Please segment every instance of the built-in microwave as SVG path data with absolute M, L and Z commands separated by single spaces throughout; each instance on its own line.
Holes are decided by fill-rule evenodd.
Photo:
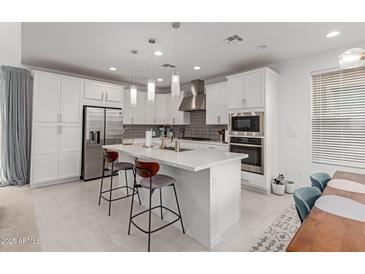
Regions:
M 229 116 L 229 135 L 234 136 L 264 136 L 264 112 L 243 112 L 241 113 L 231 113 Z

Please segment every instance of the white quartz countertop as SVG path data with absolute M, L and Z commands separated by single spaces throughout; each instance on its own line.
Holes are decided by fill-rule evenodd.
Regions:
M 157 147 L 149 148 L 144 148 L 142 144 L 124 145 L 120 144 L 114 145 L 105 145 L 104 148 L 114 151 L 125 153 L 134 157 L 137 157 L 148 160 L 156 161 L 162 164 L 171 166 L 195 172 L 228 163 L 234 161 L 246 158 L 249 155 L 215 150 L 205 150 L 201 149 L 177 152 L 168 150 L 162 150 Z

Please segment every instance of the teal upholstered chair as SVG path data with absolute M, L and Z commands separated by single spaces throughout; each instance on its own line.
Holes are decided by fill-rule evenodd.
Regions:
M 330 174 L 322 172 L 320 173 L 316 173 L 311 175 L 310 178 L 312 185 L 313 186 L 318 188 L 322 192 L 323 192 L 329 180 L 331 180 Z
M 316 187 L 304 187 L 296 190 L 293 195 L 295 203 L 296 208 L 301 222 L 303 222 L 306 217 L 307 216 L 314 205 L 315 201 L 320 197 L 321 193 L 321 191 Z

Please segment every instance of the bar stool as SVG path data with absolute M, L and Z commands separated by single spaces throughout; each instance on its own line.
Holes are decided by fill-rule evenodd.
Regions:
M 109 203 L 109 217 L 111 213 L 111 203 L 114 201 L 126 198 L 137 194 L 140 205 L 141 201 L 139 195 L 138 188 L 136 190 L 128 185 L 127 175 L 127 171 L 132 171 L 134 178 L 135 176 L 134 163 L 124 162 L 120 162 L 114 163 L 118 158 L 118 153 L 113 151 L 109 151 L 105 149 L 103 151 L 103 168 L 99 194 L 99 207 L 101 202 L 101 197 Z M 125 170 L 125 186 L 121 186 L 119 187 L 113 188 L 113 178 L 118 172 Z M 103 184 L 105 175 L 105 171 L 111 171 L 110 182 L 110 188 L 103 191 Z M 127 195 L 112 199 L 112 192 L 115 190 L 122 189 L 125 188 L 127 192 Z M 109 199 L 103 195 L 105 193 L 109 193 Z M 111 164 L 111 168 L 107 167 L 105 163 Z M 129 190 L 132 190 L 131 194 L 129 194 Z
M 136 169 L 134 180 L 133 190 L 140 188 L 144 188 L 149 190 L 149 208 L 143 211 L 133 215 L 133 205 L 134 195 L 132 198 L 129 222 L 128 235 L 130 235 L 131 224 L 132 224 L 141 231 L 148 234 L 148 253 L 150 250 L 150 242 L 151 234 L 160 230 L 180 220 L 183 233 L 185 234 L 181 213 L 176 191 L 175 184 L 176 180 L 172 177 L 165 175 L 161 174 L 157 174 L 160 168 L 159 164 L 155 162 L 142 162 L 135 158 L 135 171 Z M 163 209 L 167 210 L 177 216 L 176 219 L 158 228 L 151 230 L 151 215 L 152 209 L 160 208 L 161 219 L 163 219 L 162 210 Z M 162 205 L 162 188 L 170 186 L 173 187 L 178 213 Z M 149 223 L 148 224 L 148 230 L 146 230 L 141 227 L 134 222 L 133 219 L 138 216 L 148 212 Z M 152 207 L 152 196 L 153 192 L 158 189 L 159 190 L 160 198 L 160 205 Z M 136 178 L 136 177 L 137 173 L 142 178 L 138 184 Z

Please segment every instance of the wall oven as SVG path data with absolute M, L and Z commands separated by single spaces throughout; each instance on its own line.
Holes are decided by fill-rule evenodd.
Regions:
M 264 138 L 248 137 L 230 137 L 230 152 L 246 154 L 248 155 L 248 158 L 242 159 L 241 163 L 241 169 L 244 171 L 256 173 L 260 174 L 264 174 Z
M 242 113 L 231 113 L 229 116 L 229 134 L 236 136 L 264 136 L 264 112 L 244 112 Z

